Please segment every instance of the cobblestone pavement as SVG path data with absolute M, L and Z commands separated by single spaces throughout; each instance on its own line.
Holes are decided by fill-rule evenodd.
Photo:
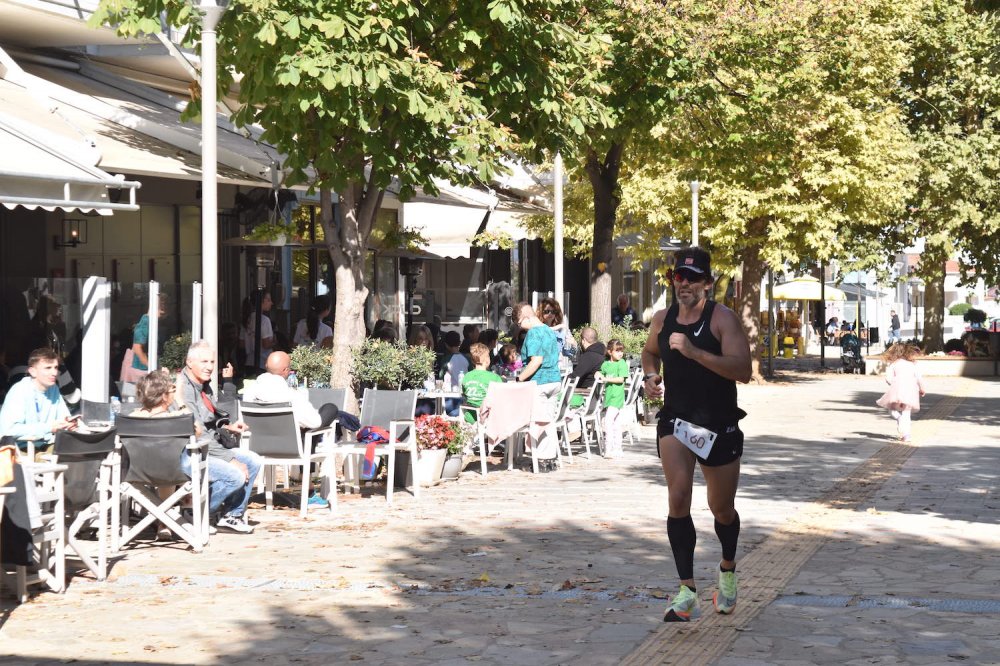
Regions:
M 558 664 L 675 663 L 759 664 L 1000 664 L 1000 444 L 1000 381 L 934 377 L 910 447 L 893 443 L 894 423 L 873 403 L 886 386 L 879 377 L 789 372 L 768 385 L 740 387 L 747 441 L 738 505 L 743 525 L 740 547 L 741 602 L 732 617 L 709 614 L 719 551 L 699 476 L 692 511 L 699 534 L 695 569 L 706 617 L 688 626 L 662 624 L 666 598 L 676 589 L 675 572 L 665 533 L 666 491 L 648 427 L 620 460 L 581 460 L 553 474 L 497 471 L 484 479 L 468 471 L 459 480 L 430 489 L 418 500 L 401 491 L 390 509 L 381 495 L 343 498 L 336 514 L 299 518 L 294 511 L 252 512 L 258 530 L 251 536 L 219 533 L 201 555 L 176 546 L 142 545 L 127 551 L 105 585 L 74 576 L 65 595 L 39 594 L 24 606 L 0 605 L 0 663 L 257 663 Z

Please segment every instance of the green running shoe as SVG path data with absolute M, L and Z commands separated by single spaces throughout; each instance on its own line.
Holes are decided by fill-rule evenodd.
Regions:
M 720 571 L 718 589 L 713 595 L 713 603 L 717 612 L 723 614 L 730 614 L 735 607 L 737 600 L 737 577 L 735 572 Z
M 664 622 L 688 622 L 691 620 L 699 618 L 701 614 L 697 594 L 685 585 L 681 585 L 678 593 L 671 598 L 671 603 L 664 617 Z

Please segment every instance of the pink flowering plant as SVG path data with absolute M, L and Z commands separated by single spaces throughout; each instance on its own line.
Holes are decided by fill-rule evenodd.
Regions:
M 451 449 L 460 437 L 460 433 L 457 430 L 457 424 L 439 415 L 423 415 L 416 418 L 415 425 L 418 448 L 422 450 L 435 449 Z

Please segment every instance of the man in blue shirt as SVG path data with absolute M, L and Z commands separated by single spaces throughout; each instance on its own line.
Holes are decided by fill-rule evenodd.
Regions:
M 558 440 L 554 421 L 561 381 L 559 366 L 561 348 L 553 330 L 540 320 L 529 303 L 521 302 L 514 307 L 513 320 L 525 333 L 521 354 L 524 365 L 517 377 L 517 381 L 534 381 L 538 386 L 533 413 L 533 421 L 542 432 L 534 445 L 540 461 L 553 461 L 557 456 Z M 549 462 L 539 468 L 549 472 L 553 465 Z
M 28 361 L 28 374 L 10 389 L 0 410 L 0 434 L 12 436 L 17 440 L 18 447 L 23 451 L 27 450 L 29 441 L 34 443 L 36 455 L 47 453 L 54 440 L 54 433 L 62 429 L 71 430 L 77 428 L 77 421 L 72 419 L 57 386 L 59 374 L 59 357 L 52 348 L 42 347 L 31 352 Z

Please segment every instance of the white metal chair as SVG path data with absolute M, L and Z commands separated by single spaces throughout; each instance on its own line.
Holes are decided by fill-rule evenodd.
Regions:
M 570 414 L 570 419 L 579 419 L 581 428 L 581 436 L 589 459 L 590 455 L 591 437 L 597 446 L 598 454 L 603 455 L 603 429 L 600 421 L 603 407 L 603 391 L 605 383 L 599 379 L 595 379 L 584 398 L 583 405 Z
M 159 418 L 146 418 L 120 415 L 116 421 L 117 436 L 113 475 L 112 528 L 112 548 L 117 552 L 158 520 L 187 543 L 196 552 L 200 552 L 208 540 L 208 513 L 209 485 L 207 455 L 208 441 L 196 442 L 193 417 L 190 413 Z M 191 498 L 192 518 L 190 524 L 182 524 L 180 518 L 180 504 L 187 497 Z M 130 525 L 128 504 L 131 500 L 146 512 L 135 525 Z M 157 487 L 177 487 L 165 500 L 158 496 Z M 182 456 L 186 453 L 190 459 L 190 478 L 182 469 Z
M 420 496 L 420 481 L 417 477 L 416 464 L 418 457 L 414 416 L 418 391 L 398 391 L 365 389 L 359 420 L 363 426 L 375 426 L 385 429 L 389 434 L 389 441 L 375 444 L 373 448 L 375 456 L 387 456 L 387 466 L 386 501 L 391 505 L 395 478 L 396 452 L 405 451 L 410 452 L 411 486 L 414 497 Z M 357 442 L 338 442 L 337 452 L 345 455 L 347 466 L 346 479 L 357 488 L 360 466 L 356 464 L 358 456 L 365 457 L 369 444 Z
M 641 368 L 636 368 L 630 374 L 626 388 L 625 402 L 622 409 L 622 413 L 627 420 L 625 432 L 629 439 L 629 445 L 634 447 L 634 428 L 638 426 L 638 409 L 639 397 L 641 390 L 643 374 Z
M 335 432 L 336 421 L 324 428 L 303 431 L 299 428 L 291 405 L 287 403 L 263 404 L 244 402 L 241 406 L 241 418 L 249 427 L 249 437 L 244 439 L 249 449 L 261 456 L 264 469 L 266 509 L 272 511 L 275 482 L 274 467 L 294 465 L 301 468 L 302 488 L 300 506 L 300 516 L 307 515 L 310 484 L 310 467 L 313 462 L 323 460 L 320 469 L 324 476 L 320 491 L 321 496 L 329 499 L 331 513 L 336 505 L 335 479 L 331 480 L 328 475 L 334 470 L 331 460 L 337 451 L 335 442 L 318 452 L 314 452 L 318 438 L 322 439 L 326 434 Z
M 568 463 L 573 464 L 573 455 L 569 433 L 569 422 L 573 419 L 570 415 L 570 404 L 576 387 L 579 381 L 579 377 L 568 376 L 563 383 L 557 406 L 555 418 L 556 432 L 566 452 Z M 562 463 L 562 453 L 557 446 L 557 456 L 560 466 Z

